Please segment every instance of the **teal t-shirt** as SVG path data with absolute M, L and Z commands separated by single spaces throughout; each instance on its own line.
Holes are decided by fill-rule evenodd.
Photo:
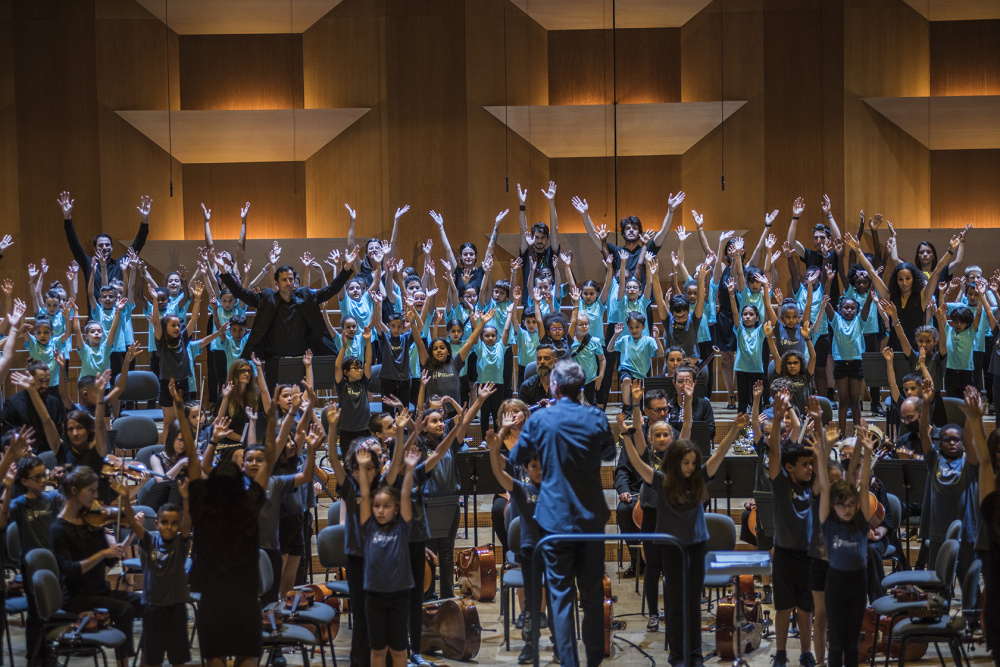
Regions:
M 615 342 L 614 349 L 621 354 L 619 368 L 628 371 L 635 379 L 645 379 L 649 374 L 651 367 L 651 360 L 656 354 L 657 348 L 655 340 L 651 337 L 644 334 L 637 341 L 625 330 Z
M 226 354 L 227 366 L 227 372 L 234 362 L 240 359 L 249 336 L 249 329 L 239 341 L 235 340 L 230 331 L 227 331 L 224 336 L 212 342 L 222 341 L 224 350 Z M 255 377 L 256 375 L 256 368 L 252 363 L 251 366 Z
M 60 367 L 56 359 L 56 355 L 59 350 L 57 338 L 53 337 L 44 345 L 40 344 L 34 335 L 30 334 L 24 340 L 25 349 L 28 351 L 30 359 L 44 362 L 48 365 L 50 372 L 50 378 L 49 387 L 56 387 L 60 381 Z
M 347 340 L 348 346 L 344 353 L 345 360 L 349 356 L 354 356 L 364 361 L 365 343 L 360 327 L 356 336 L 350 340 L 344 338 L 340 332 L 336 332 L 334 339 L 338 349 L 344 346 L 346 340 Z
M 600 367 L 599 363 L 599 359 L 604 356 L 604 346 L 600 340 L 593 336 L 586 345 L 581 347 L 581 341 L 574 339 L 571 346 L 571 356 L 585 370 L 586 383 L 590 383 L 596 378 Z
M 765 339 L 763 328 L 760 324 L 751 329 L 746 329 L 740 317 L 734 327 L 737 343 L 735 366 L 736 371 L 751 373 L 763 373 L 762 354 L 762 349 Z
M 879 332 L 878 311 L 876 304 L 874 303 L 870 306 L 868 319 L 862 322 L 862 334 L 876 334 Z M 845 296 L 853 299 L 858 302 L 859 312 L 858 319 L 862 311 L 867 295 L 860 295 L 851 285 L 845 292 Z
M 246 309 L 239 301 L 235 306 L 228 311 L 220 305 L 216 305 L 216 311 L 220 324 L 224 324 L 237 314 L 245 317 Z M 224 351 L 224 337 L 218 337 L 210 343 L 209 349 L 215 351 Z M 227 336 L 229 335 L 227 331 Z
M 477 356 L 477 369 L 478 373 L 477 380 L 479 384 L 491 382 L 501 386 L 503 382 L 503 360 L 506 348 L 500 341 L 489 347 L 484 342 L 480 341 L 473 346 Z
M 134 304 L 128 303 L 122 311 L 119 320 L 119 324 L 113 341 L 111 347 L 111 352 L 117 352 L 124 353 L 130 341 L 123 326 L 127 322 L 131 322 L 131 318 L 134 308 Z M 114 318 L 116 308 L 106 309 L 100 306 L 95 313 L 106 334 L 109 335 Z
M 593 304 L 586 304 L 581 296 L 578 302 L 578 314 L 586 314 L 590 321 L 590 333 L 593 338 L 603 345 L 604 341 L 604 316 L 607 308 L 598 297 Z
M 947 329 L 947 353 L 946 368 L 954 370 L 974 370 L 974 357 L 973 357 L 975 334 L 971 326 L 958 334 L 950 325 Z
M 356 300 L 346 296 L 340 300 L 341 322 L 347 317 L 352 317 L 356 320 L 359 332 L 370 322 L 373 315 L 374 306 L 374 302 L 368 292 L 364 291 L 360 299 Z M 376 327 L 373 325 L 372 332 L 373 345 L 376 338 Z
M 536 354 L 539 343 L 539 337 L 537 331 L 533 333 L 527 331 L 525 328 L 518 326 L 516 334 L 516 340 L 518 347 L 518 364 L 525 367 L 535 361 Z
M 196 357 L 200 354 L 203 347 L 201 340 L 197 341 L 190 341 L 187 345 L 187 355 L 189 364 L 190 374 L 188 378 L 188 391 L 197 394 L 197 388 L 195 366 Z
M 844 319 L 840 313 L 835 313 L 832 329 L 832 353 L 834 361 L 845 361 L 860 360 L 864 348 L 863 333 L 863 323 L 860 314 L 850 321 Z
M 105 371 L 110 369 L 110 357 L 111 347 L 107 338 L 105 337 L 98 346 L 92 346 L 86 341 L 79 351 L 81 362 L 81 366 L 80 377 L 91 375 L 96 376 L 100 375 Z

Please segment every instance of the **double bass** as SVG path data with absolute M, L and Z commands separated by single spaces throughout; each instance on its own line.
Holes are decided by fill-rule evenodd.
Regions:
M 468 660 L 476 656 L 480 650 L 482 629 L 480 625 L 478 612 L 474 603 L 469 598 L 451 598 L 423 604 L 422 610 L 422 629 L 421 652 L 439 651 L 447 660 Z

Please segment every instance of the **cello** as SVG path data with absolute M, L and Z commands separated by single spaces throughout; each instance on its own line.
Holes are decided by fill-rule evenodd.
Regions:
M 611 584 L 611 580 L 608 574 L 603 574 L 603 588 L 604 600 L 603 604 L 604 640 L 604 657 L 611 657 L 611 640 L 614 631 L 626 629 L 626 622 L 621 620 L 614 620 L 613 604 L 617 601 L 617 597 L 612 594 Z
M 422 610 L 422 628 L 421 651 L 428 653 L 439 650 L 447 660 L 468 660 L 476 656 L 480 650 L 482 629 L 480 625 L 478 612 L 474 603 L 468 598 L 450 598 L 423 604 Z
M 731 597 L 718 600 L 715 628 L 716 636 L 716 650 L 721 660 L 732 661 L 741 659 L 744 654 L 760 647 L 763 625 L 763 614 L 760 603 L 756 598 L 752 575 L 739 575 L 737 583 L 737 589 Z
M 497 574 L 494 545 L 484 546 L 467 548 L 460 551 L 457 564 L 459 590 L 463 596 L 470 595 L 474 601 L 491 601 L 495 598 L 497 591 Z

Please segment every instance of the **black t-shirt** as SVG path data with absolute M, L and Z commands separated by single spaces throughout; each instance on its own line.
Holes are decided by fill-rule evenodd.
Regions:
M 650 240 L 644 247 L 640 242 L 633 251 L 624 246 L 619 246 L 610 242 L 606 242 L 607 249 L 613 258 L 613 270 L 615 277 L 619 273 L 621 265 L 621 260 L 619 256 L 619 250 L 623 249 L 630 254 L 626 260 L 626 271 L 640 282 L 641 287 L 645 288 L 646 274 L 645 266 L 638 266 L 638 262 L 641 251 L 645 246 L 648 255 L 656 255 L 661 247 L 656 245 L 654 241 Z
M 387 335 L 379 335 L 378 340 L 381 362 L 380 379 L 395 381 L 410 380 L 409 351 L 413 341 L 411 332 L 405 332 L 397 338 Z
M 368 390 L 370 379 L 362 375 L 360 380 L 353 382 L 347 381 L 346 374 L 337 385 L 338 400 L 341 410 L 341 420 L 339 426 L 340 431 L 366 431 L 371 416 L 368 400 Z
M 534 258 L 536 265 L 536 278 L 538 270 L 545 268 L 553 271 L 553 259 L 558 253 L 561 248 L 553 250 L 550 244 L 545 250 L 540 253 L 535 252 L 533 246 L 529 246 L 520 256 L 523 264 L 522 269 L 522 284 L 523 290 L 522 303 L 527 304 L 531 301 L 528 297 L 529 289 L 533 289 L 533 286 L 528 287 L 528 278 L 531 272 L 531 266 L 530 259 Z

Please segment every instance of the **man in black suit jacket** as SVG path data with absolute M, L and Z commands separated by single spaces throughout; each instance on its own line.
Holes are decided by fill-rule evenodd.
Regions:
M 274 365 L 266 362 L 282 357 L 301 357 L 309 348 L 317 355 L 334 354 L 334 345 L 328 334 L 320 306 L 333 297 L 342 289 L 354 272 L 353 265 L 358 252 L 356 248 L 344 254 L 344 268 L 329 285 L 319 290 L 295 286 L 295 270 L 290 266 L 284 265 L 277 268 L 274 275 L 279 290 L 264 288 L 258 293 L 243 288 L 223 258 L 216 258 L 223 271 L 220 278 L 234 296 L 256 310 L 250 335 L 244 347 L 242 357 L 249 359 L 252 353 L 265 362 L 268 385 L 272 388 L 277 380 L 272 376 Z
M 31 400 L 27 390 L 22 390 L 9 397 L 4 403 L 0 418 L 6 430 L 17 430 L 26 425 L 33 427 L 36 434 L 35 446 L 38 452 L 50 450 L 44 435 L 44 426 L 40 417 Z M 50 370 L 45 362 L 35 360 L 28 364 L 27 371 L 34 378 L 36 386 L 48 412 L 60 433 L 63 433 L 67 414 L 59 396 L 47 393 L 50 380 Z

